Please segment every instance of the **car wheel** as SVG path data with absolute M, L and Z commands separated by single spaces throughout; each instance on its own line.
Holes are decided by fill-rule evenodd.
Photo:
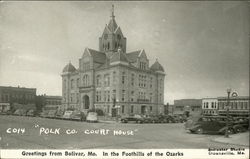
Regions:
M 202 128 L 198 128 L 196 131 L 197 134 L 203 134 L 203 132 L 204 132 Z
M 228 133 L 229 134 L 234 134 L 234 130 L 231 128 L 230 128 L 226 130 Z
M 235 132 L 236 130 L 236 134 L 237 133 L 245 132 L 247 130 L 245 128 L 241 127 L 237 128 L 236 128 Z

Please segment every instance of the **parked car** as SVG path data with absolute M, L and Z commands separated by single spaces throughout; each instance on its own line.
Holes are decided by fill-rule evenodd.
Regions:
M 197 121 L 190 125 L 191 126 L 187 129 L 192 133 L 202 134 L 206 133 L 211 134 L 225 134 L 227 130 L 229 134 L 231 134 L 235 132 L 235 131 L 233 127 L 233 121 L 231 118 L 229 122 L 229 127 L 227 127 L 226 120 L 227 120 L 226 117 L 218 116 L 212 116 L 208 117 L 208 116 L 206 117 L 200 117 Z
M 35 110 L 34 109 L 30 109 L 30 111 L 29 109 L 26 115 L 28 116 L 30 116 L 34 117 L 35 115 Z
M 57 110 L 49 110 L 47 116 L 45 117 L 50 118 L 55 118 L 56 116 L 56 114 Z
M 248 130 L 249 128 L 249 118 L 245 117 L 238 117 L 234 118 L 234 125 L 233 127 L 236 133 L 244 132 Z
M 71 116 L 71 115 L 73 112 L 73 110 L 66 110 L 63 115 L 62 118 L 63 119 L 68 119 L 69 120 Z
M 143 123 L 160 123 L 160 121 L 159 116 L 155 115 L 148 115 L 150 116 L 143 117 Z
M 98 122 L 98 114 L 95 112 L 88 112 L 86 119 L 87 122 Z
M 22 116 L 26 116 L 27 110 L 25 109 L 18 109 L 12 114 L 15 115 Z
M 64 115 L 64 111 L 62 110 L 57 110 L 56 115 L 55 113 L 55 118 L 58 119 L 62 119 L 63 115 Z
M 176 118 L 177 117 L 171 116 L 173 115 L 168 115 L 166 121 L 167 119 L 167 123 L 177 123 L 178 122 Z
M 140 124 L 144 123 L 144 120 L 142 116 L 140 115 L 134 114 L 136 115 L 131 115 L 127 117 L 122 117 L 121 120 L 122 123 L 127 123 L 129 122 L 142 123 Z
M 78 110 L 74 110 L 70 116 L 70 118 L 71 120 L 84 121 L 86 120 L 86 117 L 84 113 Z
M 44 110 L 40 113 L 40 117 L 45 118 L 48 116 L 49 110 Z

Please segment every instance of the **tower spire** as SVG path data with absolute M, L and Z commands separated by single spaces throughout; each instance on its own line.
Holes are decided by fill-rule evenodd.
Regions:
M 111 16 L 110 16 L 113 20 L 115 18 L 114 13 L 114 5 L 112 4 L 111 12 Z

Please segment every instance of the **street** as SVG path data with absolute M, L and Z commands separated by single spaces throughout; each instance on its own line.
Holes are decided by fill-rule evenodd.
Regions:
M 113 148 L 120 149 L 148 149 L 152 148 L 157 149 L 179 148 L 184 149 L 190 148 L 194 149 L 203 148 L 215 148 L 226 147 L 230 148 L 235 146 L 226 144 L 211 141 L 215 138 L 219 137 L 221 135 L 205 135 L 191 134 L 184 129 L 183 123 L 155 124 L 136 124 L 130 123 L 126 124 L 118 123 L 106 123 L 102 122 L 96 123 L 91 123 L 42 118 L 36 117 L 12 116 L 0 115 L 0 148 L 5 149 L 84 149 L 91 149 L 95 148 L 102 149 L 109 149 Z M 239 145 L 235 147 L 239 148 Z

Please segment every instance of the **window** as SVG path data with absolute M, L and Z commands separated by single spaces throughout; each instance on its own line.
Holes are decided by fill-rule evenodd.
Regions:
M 104 86 L 110 86 L 110 75 L 109 74 L 105 74 L 104 77 Z
M 101 101 L 101 91 L 97 91 L 96 94 L 96 100 L 97 102 Z
M 63 86 L 65 90 L 66 88 L 66 84 L 67 84 L 65 79 L 64 81 L 63 79 Z
M 96 84 L 99 88 L 101 85 L 101 75 L 97 75 L 96 78 Z
M 134 99 L 134 91 L 131 91 L 131 99 L 132 103 L 134 101 L 133 97 Z
M 126 106 L 122 105 L 122 113 L 124 113 L 125 107 Z
M 107 113 L 111 112 L 110 111 L 110 105 L 107 105 Z
M 131 85 L 134 86 L 134 74 L 131 74 Z
M 239 102 L 240 109 L 243 109 L 243 102 Z
M 71 79 L 71 89 L 74 89 L 74 79 Z
M 150 78 L 150 88 L 152 88 L 153 82 L 153 78 L 151 76 Z
M 122 72 L 122 84 L 126 83 L 125 82 L 125 72 Z
M 113 75 L 113 83 L 115 86 L 116 82 L 116 72 L 114 70 Z
M 79 87 L 79 78 L 77 78 L 77 87 Z
M 244 102 L 244 106 L 246 110 L 248 109 L 247 106 L 247 102 Z
M 70 102 L 73 102 L 73 93 L 71 93 L 70 96 Z
M 122 101 L 125 101 L 125 90 L 122 90 Z
M 105 90 L 104 92 L 104 100 L 106 103 L 107 99 L 107 94 Z
M 140 62 L 140 64 L 139 68 L 143 70 L 147 69 L 146 68 L 146 63 L 144 62 Z
M 152 110 L 152 106 L 150 106 L 150 112 L 152 112 L 153 108 Z
M 79 103 L 79 93 L 76 93 L 76 102 Z
M 135 106 L 131 105 L 131 113 L 134 113 L 134 107 Z
M 83 86 L 88 86 L 89 84 L 89 76 L 88 75 L 84 75 L 83 78 Z
M 153 96 L 152 92 L 151 94 L 150 92 L 150 102 L 152 102 Z
M 214 108 L 214 102 L 210 103 L 212 104 L 211 107 L 212 108 Z
M 139 75 L 139 87 L 146 87 L 146 75 Z
M 90 69 L 90 62 L 86 62 L 84 63 L 83 64 L 83 70 L 85 70 L 85 71 Z
M 113 99 L 116 99 L 116 90 L 113 90 Z

